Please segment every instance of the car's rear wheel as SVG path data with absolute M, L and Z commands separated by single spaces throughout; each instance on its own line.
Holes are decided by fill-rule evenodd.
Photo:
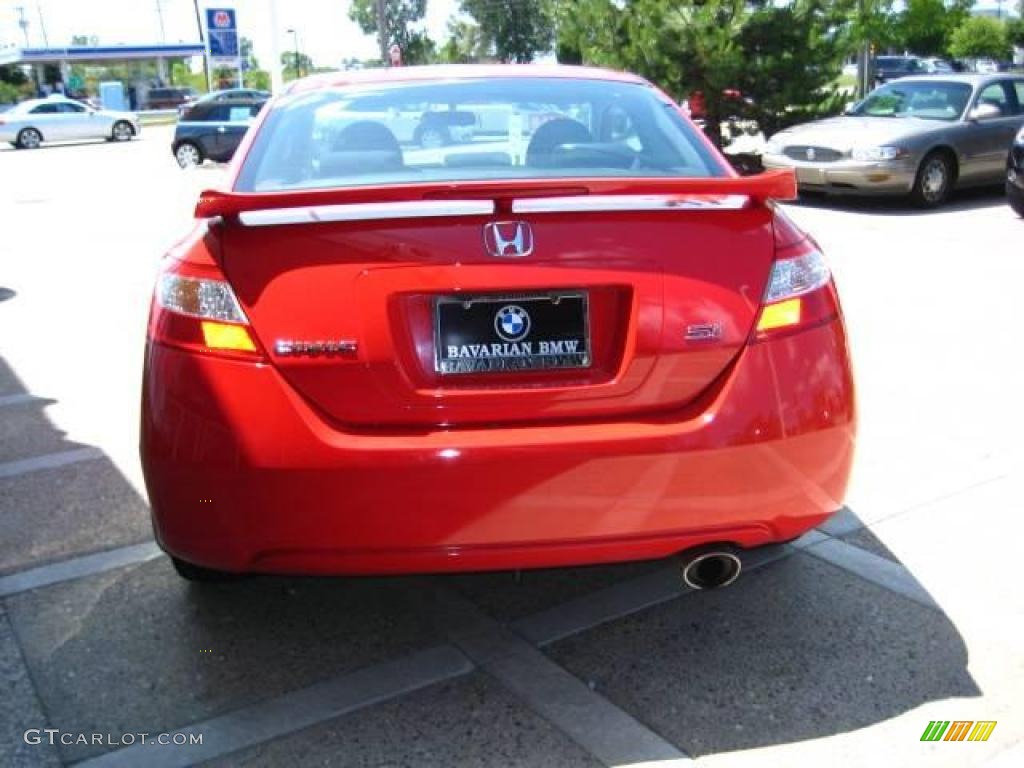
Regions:
M 955 178 L 954 162 L 948 153 L 941 151 L 935 151 L 926 156 L 919 167 L 912 192 L 911 197 L 915 204 L 927 208 L 931 208 L 939 206 L 946 202 L 951 192 Z
M 1019 216 L 1024 217 L 1024 190 L 1007 181 L 1006 188 L 1006 193 L 1008 202 L 1010 206 Z
M 37 129 L 29 127 L 21 130 L 17 137 L 16 146 L 23 149 L 31 149 L 38 148 L 42 142 L 42 135 Z
M 198 146 L 190 142 L 183 142 L 175 151 L 175 157 L 178 163 L 181 168 L 189 168 L 199 166 L 203 161 L 203 156 L 201 151 Z
M 129 141 L 134 137 L 135 133 L 133 126 L 128 121 L 117 121 L 112 128 L 112 138 L 116 141 Z
M 213 583 L 231 581 L 241 577 L 237 574 L 202 567 L 174 557 L 171 557 L 172 563 L 178 575 L 189 581 L 201 583 Z

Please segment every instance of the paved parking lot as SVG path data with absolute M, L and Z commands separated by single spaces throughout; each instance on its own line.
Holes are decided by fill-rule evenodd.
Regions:
M 749 554 L 741 579 L 726 591 L 687 592 L 670 561 L 552 571 L 408 578 L 316 579 L 259 578 L 201 589 L 183 583 L 152 543 L 137 455 L 138 394 L 146 312 L 158 256 L 184 228 L 197 191 L 221 173 L 214 167 L 181 173 L 169 154 L 170 129 L 156 127 L 129 145 L 68 145 L 27 152 L 0 149 L 0 679 L 0 765 L 417 766 L 831 765 L 1024 765 L 1024 597 L 1016 567 L 1024 532 L 1024 366 L 1020 365 L 1024 227 L 994 190 L 961 195 L 943 212 L 922 213 L 894 203 L 804 201 L 788 210 L 818 238 L 832 260 L 847 314 L 858 378 L 861 421 L 857 463 L 847 509 L 795 544 Z M 988 742 L 920 742 L 929 720 L 998 721 Z M 200 735 L 202 745 L 140 745 L 139 733 Z M 44 729 L 59 729 L 67 743 L 50 746 Z M 40 743 L 25 743 L 27 729 L 40 729 Z

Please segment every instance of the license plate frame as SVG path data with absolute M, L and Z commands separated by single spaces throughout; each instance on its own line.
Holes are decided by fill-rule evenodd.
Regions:
M 516 293 L 457 295 L 442 295 L 434 298 L 432 309 L 433 319 L 434 371 L 441 376 L 498 373 L 581 370 L 592 366 L 589 294 L 580 288 Z M 527 316 L 527 331 L 522 337 L 499 335 L 499 315 L 520 317 L 513 309 L 523 310 Z M 443 314 L 456 315 L 460 304 L 463 312 L 474 312 L 474 338 L 452 338 L 461 332 L 466 336 L 467 328 L 450 327 L 451 317 L 443 321 Z M 560 315 L 571 315 L 573 307 L 579 305 L 576 327 L 552 329 L 537 327 L 531 309 L 548 323 Z M 489 324 L 490 334 L 479 329 L 485 319 Z M 451 354 L 452 346 L 460 350 L 458 357 Z M 501 322 L 502 330 L 513 326 Z

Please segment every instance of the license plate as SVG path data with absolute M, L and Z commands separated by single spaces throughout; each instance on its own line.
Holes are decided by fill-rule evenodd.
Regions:
M 576 368 L 585 368 L 591 364 L 587 294 L 579 291 L 555 291 L 550 293 L 522 295 L 438 297 L 435 301 L 435 370 L 442 374 L 458 374 Z

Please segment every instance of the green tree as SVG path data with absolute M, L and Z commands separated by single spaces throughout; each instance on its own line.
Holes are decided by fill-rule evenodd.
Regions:
M 492 46 L 497 59 L 504 62 L 529 63 L 536 55 L 550 50 L 555 37 L 551 0 L 461 0 L 461 9 L 476 21 L 488 46 Z
M 1011 46 L 1008 40 L 1006 25 L 1000 20 L 988 17 L 970 17 L 952 32 L 949 50 L 953 56 L 959 58 L 971 58 L 990 57 L 1000 59 L 1007 58 L 1011 53 Z
M 448 39 L 439 51 L 439 60 L 445 63 L 476 63 L 486 59 L 488 55 L 488 45 L 479 26 L 467 21 L 453 18 L 448 21 Z
M 303 53 L 295 51 L 287 51 L 281 54 L 281 63 L 283 70 L 282 76 L 285 81 L 293 80 L 311 73 L 314 69 L 312 61 L 310 57 Z
M 895 35 L 902 47 L 919 55 L 942 55 L 947 52 L 953 31 L 961 25 L 969 16 L 975 0 L 906 0 L 905 8 L 896 18 Z
M 834 86 L 848 42 L 843 33 L 844 17 L 842 4 L 828 0 L 792 0 L 786 7 L 764 0 L 564 0 L 557 13 L 559 28 L 558 50 L 585 63 L 637 71 L 679 99 L 699 90 L 704 98 L 708 134 L 717 142 L 721 121 L 737 113 L 756 119 L 767 133 L 795 121 L 839 110 L 842 101 Z M 745 99 L 740 103 L 725 92 L 739 90 Z
M 1024 47 L 1024 18 L 1010 19 L 1006 25 L 1006 29 L 1008 42 L 1012 45 L 1020 47 Z M 1022 5 L 1024 5 L 1024 0 L 1022 0 Z M 1024 12 L 1024 7 L 1021 11 Z
M 401 48 L 403 64 L 410 65 L 430 63 L 436 58 L 436 46 L 425 32 L 415 28 L 416 23 L 422 20 L 425 14 L 427 0 L 383 0 L 385 23 L 385 31 L 384 38 L 387 45 L 396 44 Z M 353 0 L 349 13 L 350 18 L 358 24 L 364 33 L 378 35 L 378 21 L 376 11 L 376 0 Z

